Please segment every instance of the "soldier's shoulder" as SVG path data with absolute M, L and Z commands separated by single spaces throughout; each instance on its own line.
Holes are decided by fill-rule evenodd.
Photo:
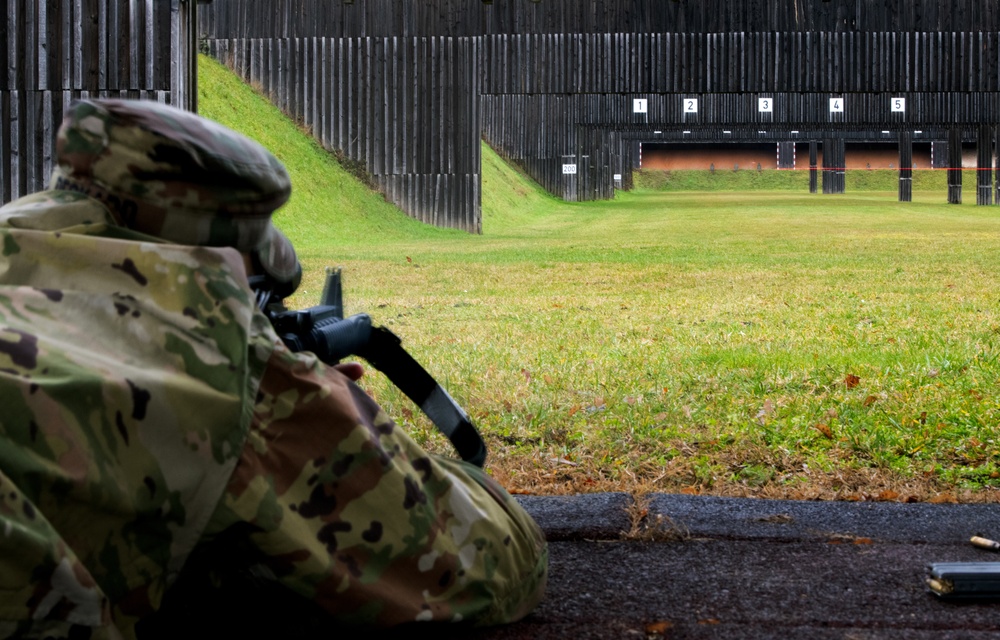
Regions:
M 66 190 L 45 190 L 22 197 L 0 207 L 0 229 L 13 228 L 46 231 L 52 231 L 84 225 L 114 224 L 109 211 L 102 203 L 82 193 Z

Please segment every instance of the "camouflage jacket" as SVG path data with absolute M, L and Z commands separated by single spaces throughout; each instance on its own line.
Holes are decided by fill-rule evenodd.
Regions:
M 353 383 L 309 354 L 290 354 L 255 307 L 239 253 L 231 249 L 170 245 L 115 226 L 99 204 L 79 194 L 52 192 L 0 214 L 0 600 L 0 637 L 66 637 L 85 628 L 93 638 L 135 637 L 135 623 L 155 611 L 195 545 L 243 523 L 272 579 L 316 602 L 343 624 L 385 626 L 420 620 L 465 620 L 480 624 L 505 623 L 525 615 L 540 599 L 546 578 L 546 549 L 540 530 L 511 498 L 485 475 L 461 462 L 427 455 Z

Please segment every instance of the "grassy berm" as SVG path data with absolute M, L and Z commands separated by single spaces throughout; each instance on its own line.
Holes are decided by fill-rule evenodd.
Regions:
M 672 191 L 646 186 L 607 202 L 566 203 L 548 196 L 483 145 L 483 235 L 420 226 L 387 203 L 256 93 L 211 60 L 201 59 L 201 113 L 260 140 L 288 165 L 296 191 L 275 220 L 299 248 L 307 276 L 291 307 L 316 304 L 324 266 L 344 266 L 347 313 L 364 311 L 396 332 L 407 347 L 472 415 L 490 445 L 489 471 L 514 491 L 545 493 L 600 491 L 657 491 L 769 497 L 909 501 L 996 501 L 1000 484 L 1000 313 L 1000 208 L 945 204 L 945 190 L 917 190 L 912 203 L 898 203 L 892 190 L 827 196 L 798 191 Z M 413 437 L 433 451 L 448 452 L 448 444 L 378 372 L 369 371 L 363 384 Z

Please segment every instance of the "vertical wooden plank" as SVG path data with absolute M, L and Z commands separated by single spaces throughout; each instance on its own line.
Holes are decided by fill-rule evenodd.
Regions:
M 977 205 L 983 206 L 992 204 L 993 190 L 993 177 L 992 172 L 994 152 L 993 146 L 995 134 L 995 130 L 993 126 L 986 124 L 978 126 L 977 137 Z
M 948 163 L 947 167 L 948 175 L 948 204 L 962 204 L 962 130 L 958 127 L 951 127 L 948 131 L 947 153 L 948 157 Z
M 899 202 L 908 202 L 912 201 L 912 133 L 909 131 L 900 131 L 898 134 L 899 156 Z
M 25 195 L 24 187 L 25 163 L 22 154 L 23 142 L 22 111 L 21 107 L 24 91 L 14 90 L 9 93 L 9 102 L 5 121 L 9 123 L 8 153 L 10 158 L 9 189 L 7 195 L 7 200 L 13 200 Z

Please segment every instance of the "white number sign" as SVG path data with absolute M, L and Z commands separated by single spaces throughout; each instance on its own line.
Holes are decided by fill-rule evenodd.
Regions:
M 901 113 L 905 112 L 906 106 L 906 98 L 891 98 L 891 112 L 897 113 L 895 112 Z
M 844 102 L 843 98 L 834 98 L 830 100 L 830 113 L 840 113 L 844 112 Z
M 647 113 L 648 103 L 647 99 L 633 99 L 633 109 L 634 113 Z
M 763 113 L 764 112 L 770 113 L 773 112 L 773 98 L 758 98 L 758 111 Z
M 698 99 L 683 99 L 683 109 L 684 113 L 698 113 Z
M 577 173 L 577 164 L 562 164 L 562 170 L 563 174 L 569 175 Z

